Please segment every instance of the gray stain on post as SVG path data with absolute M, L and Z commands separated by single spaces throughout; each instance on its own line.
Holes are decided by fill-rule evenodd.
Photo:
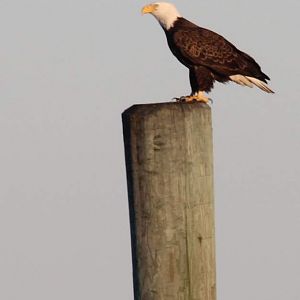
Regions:
M 214 225 L 212 133 L 211 112 L 209 106 L 199 103 L 162 103 L 156 104 L 136 105 L 123 112 L 123 122 L 129 204 L 132 246 L 133 269 L 135 300 L 216 300 L 216 291 L 215 240 Z

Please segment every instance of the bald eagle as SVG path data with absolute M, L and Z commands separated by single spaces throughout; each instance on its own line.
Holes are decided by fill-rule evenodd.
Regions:
M 236 48 L 235 46 L 220 35 L 210 30 L 199 27 L 181 16 L 177 9 L 173 4 L 164 2 L 159 2 L 147 5 L 142 8 L 142 14 L 150 13 L 157 19 L 165 32 L 170 50 L 179 61 L 189 69 L 189 76 L 191 88 L 191 95 L 175 99 L 186 102 L 193 101 L 198 101 L 207 103 L 210 99 L 203 93 L 211 91 L 215 81 L 224 83 L 230 81 L 232 81 L 244 86 L 253 87 L 253 85 L 268 93 L 274 93 L 267 85 L 268 76 L 263 73 L 259 65 L 252 57 Z

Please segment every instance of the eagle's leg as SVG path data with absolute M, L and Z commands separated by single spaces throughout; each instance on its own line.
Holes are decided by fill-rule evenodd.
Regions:
M 214 78 L 210 70 L 205 67 L 201 66 L 194 66 L 189 69 L 189 75 L 192 92 L 190 96 L 185 96 L 178 98 L 174 98 L 179 102 L 198 102 L 207 103 L 212 100 L 205 96 L 204 92 L 208 92 L 212 89 L 214 82 Z
M 212 100 L 207 97 L 204 93 L 205 92 L 209 92 L 212 88 L 214 84 L 214 77 L 211 71 L 207 68 L 203 66 L 198 65 L 198 66 L 191 67 L 189 70 L 189 75 L 192 92 L 190 96 L 186 97 L 186 102 L 194 101 L 198 102 L 207 103 Z

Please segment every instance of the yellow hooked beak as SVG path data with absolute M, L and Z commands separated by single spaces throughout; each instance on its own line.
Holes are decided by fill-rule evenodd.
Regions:
M 152 13 L 157 9 L 158 5 L 156 4 L 150 4 L 148 5 L 147 5 L 143 7 L 141 12 L 142 14 L 143 15 L 148 13 Z

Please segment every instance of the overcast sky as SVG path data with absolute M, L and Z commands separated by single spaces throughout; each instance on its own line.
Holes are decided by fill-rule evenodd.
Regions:
M 132 300 L 131 256 L 121 118 L 122 111 L 136 103 L 163 102 L 190 92 L 187 70 L 170 54 L 162 29 L 151 15 L 141 17 L 140 10 L 146 1 L 72 0 L 1 0 L 0 5 L 0 140 L 0 300 L 100 300 Z M 232 83 L 227 85 L 217 84 L 210 96 L 214 101 L 212 107 L 214 134 L 216 224 L 217 242 L 217 287 L 219 300 L 298 300 L 300 293 L 300 183 L 300 121 L 299 0 L 276 1 L 244 1 L 238 0 L 216 1 L 191 0 L 187 1 L 174 1 L 182 15 L 200 25 L 219 32 L 242 50 L 253 56 L 271 78 L 270 87 L 276 91 L 276 95 L 268 95 L 257 89 L 244 88 Z

